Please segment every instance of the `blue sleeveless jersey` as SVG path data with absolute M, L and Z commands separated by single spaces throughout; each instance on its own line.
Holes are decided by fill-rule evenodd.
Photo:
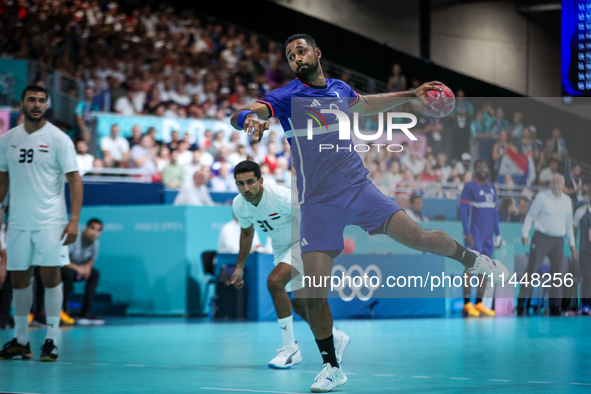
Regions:
M 489 181 L 485 186 L 476 180 L 476 179 L 465 184 L 461 195 L 460 204 L 460 216 L 463 227 L 464 235 L 471 234 L 473 238 L 492 239 L 494 233 L 500 236 L 499 225 L 499 221 L 497 207 L 497 194 L 495 186 Z
M 349 116 L 349 108 L 359 100 L 359 95 L 346 83 L 337 79 L 326 79 L 326 86 L 322 87 L 308 86 L 299 79 L 295 79 L 284 87 L 272 91 L 259 101 L 267 106 L 272 117 L 278 118 L 290 143 L 294 165 L 297 173 L 298 200 L 302 205 L 310 198 L 341 189 L 367 179 L 368 172 L 354 147 L 350 139 L 339 140 L 339 125 L 335 114 L 322 113 L 321 109 L 337 109 Z M 312 139 L 308 139 L 308 121 L 312 122 Z M 320 146 L 325 147 L 320 152 Z

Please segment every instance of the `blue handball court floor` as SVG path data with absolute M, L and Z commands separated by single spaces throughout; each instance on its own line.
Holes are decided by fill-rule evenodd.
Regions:
M 38 359 L 45 331 L 36 328 L 29 333 L 35 359 L 28 361 L 0 361 L 0 392 L 39 393 L 281 393 L 307 393 L 321 367 L 321 359 L 309 328 L 305 323 L 296 321 L 294 329 L 303 357 L 303 362 L 289 370 L 271 370 L 266 365 L 281 345 L 281 334 L 276 322 L 242 323 L 212 323 L 205 320 L 174 318 L 112 318 L 105 326 L 68 328 L 61 331 L 60 362 L 42 364 Z M 591 392 L 591 317 L 566 317 L 548 318 L 532 317 L 465 320 L 454 318 L 399 320 L 351 320 L 335 323 L 353 339 L 344 356 L 342 367 L 350 381 L 334 392 L 367 393 L 459 393 Z M 12 331 L 0 331 L 0 342 L 8 342 L 12 336 Z

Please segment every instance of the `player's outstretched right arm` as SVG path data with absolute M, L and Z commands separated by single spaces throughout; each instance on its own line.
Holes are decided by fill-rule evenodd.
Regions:
M 265 104 L 257 102 L 235 112 L 230 120 L 233 127 L 239 130 L 244 130 L 249 135 L 254 134 L 255 139 L 260 142 L 265 130 L 269 129 L 269 121 L 270 115 L 269 110 Z
M 254 226 L 252 225 L 248 228 L 241 228 L 240 241 L 240 246 L 236 268 L 233 275 L 232 274 L 231 283 L 237 288 L 241 288 L 244 283 L 243 278 L 244 266 L 249 255 L 252 247 L 252 243 L 254 238 L 255 233 Z

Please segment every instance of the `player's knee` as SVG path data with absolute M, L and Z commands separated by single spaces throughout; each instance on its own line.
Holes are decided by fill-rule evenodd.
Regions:
M 268 277 L 267 282 L 267 287 L 271 295 L 273 295 L 277 294 L 283 290 L 284 290 L 285 286 L 282 281 L 278 278 L 272 275 Z
M 31 283 L 31 272 L 27 271 L 11 271 L 10 275 L 11 277 L 12 284 L 14 289 L 23 289 L 28 287 Z
M 56 267 L 42 267 L 40 272 L 43 285 L 47 288 L 52 288 L 60 285 L 61 281 L 60 269 Z

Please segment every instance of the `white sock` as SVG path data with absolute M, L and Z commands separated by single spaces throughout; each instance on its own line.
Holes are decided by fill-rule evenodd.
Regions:
M 15 318 L 14 316 L 15 324 L 15 338 L 17 338 L 17 342 L 22 345 L 26 345 L 28 342 L 28 316 L 32 306 L 33 298 L 32 286 L 28 286 L 27 288 L 21 289 L 13 289 L 13 297 Z
M 60 319 L 60 314 L 63 302 L 63 295 L 62 284 L 52 288 L 45 287 L 45 307 L 47 318 L 47 334 L 46 339 L 52 339 L 57 347 Z
M 280 326 L 283 338 L 283 348 L 293 348 L 296 346 L 293 331 L 293 315 L 290 315 L 289 317 L 278 319 L 279 326 Z

